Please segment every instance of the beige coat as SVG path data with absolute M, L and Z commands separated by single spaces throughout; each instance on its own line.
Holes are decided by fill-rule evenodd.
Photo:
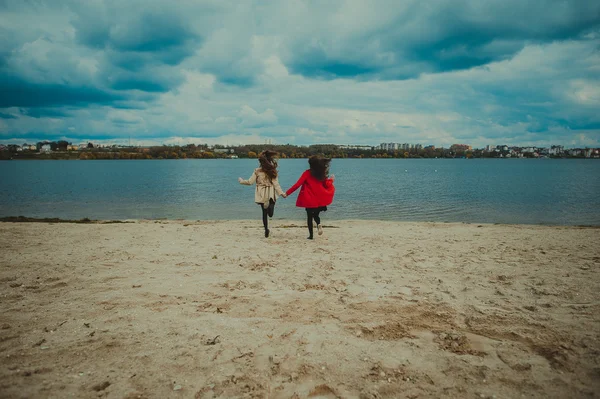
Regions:
M 248 185 L 253 185 L 256 181 L 255 202 L 257 203 L 265 205 L 265 207 L 269 205 L 269 200 L 277 201 L 278 196 L 283 195 L 283 191 L 281 188 L 277 178 L 271 180 L 265 172 L 260 168 L 256 168 L 248 180 L 241 180 L 239 184 Z

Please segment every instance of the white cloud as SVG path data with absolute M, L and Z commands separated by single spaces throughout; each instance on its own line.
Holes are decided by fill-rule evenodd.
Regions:
M 569 88 L 566 94 L 570 98 L 576 103 L 582 105 L 600 107 L 600 84 L 599 82 L 582 79 L 575 79 L 570 82 Z
M 260 113 L 256 111 L 248 105 L 243 105 L 239 112 L 239 116 L 241 120 L 241 125 L 245 127 L 252 128 L 259 128 L 268 126 L 272 126 L 277 124 L 278 119 L 273 109 L 268 108 L 264 112 Z

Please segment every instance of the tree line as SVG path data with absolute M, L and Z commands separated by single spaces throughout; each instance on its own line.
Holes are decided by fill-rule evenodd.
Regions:
M 331 158 L 493 158 L 507 155 L 510 151 L 490 152 L 479 149 L 463 151 L 455 151 L 445 148 L 426 147 L 417 149 L 388 151 L 372 147 L 348 148 L 330 144 L 318 144 L 306 146 L 300 146 L 288 144 L 282 145 L 273 145 L 259 144 L 230 147 L 219 145 L 211 147 L 205 144 L 196 145 L 192 144 L 180 146 L 122 147 L 95 147 L 90 142 L 85 148 L 74 151 L 66 151 L 70 144 L 65 141 L 37 143 L 36 148 L 40 149 L 42 145 L 49 144 L 52 151 L 47 153 L 41 153 L 26 150 L 18 152 L 10 146 L 0 153 L 0 159 L 68 159 L 97 160 L 124 159 L 208 159 L 229 158 L 233 156 L 240 158 L 256 158 L 263 150 L 268 149 L 278 152 L 281 158 L 306 158 L 316 154 Z

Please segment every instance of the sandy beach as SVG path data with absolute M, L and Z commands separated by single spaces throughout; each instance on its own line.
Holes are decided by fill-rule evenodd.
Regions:
M 114 224 L 0 223 L 0 357 L 0 398 L 362 398 L 600 398 L 600 232 L 599 228 L 378 222 L 372 221 L 325 221 L 325 234 L 309 242 L 303 221 L 272 221 L 272 238 L 263 238 L 260 221 L 138 221 Z

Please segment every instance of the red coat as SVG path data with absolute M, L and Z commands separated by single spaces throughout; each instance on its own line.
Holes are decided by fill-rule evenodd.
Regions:
M 328 178 L 322 181 L 318 180 L 311 174 L 310 170 L 306 170 L 292 187 L 286 191 L 286 195 L 290 195 L 301 186 L 302 186 L 296 202 L 296 207 L 311 208 L 315 208 L 329 205 L 332 203 L 335 192 L 335 188 L 333 184 L 333 180 Z

